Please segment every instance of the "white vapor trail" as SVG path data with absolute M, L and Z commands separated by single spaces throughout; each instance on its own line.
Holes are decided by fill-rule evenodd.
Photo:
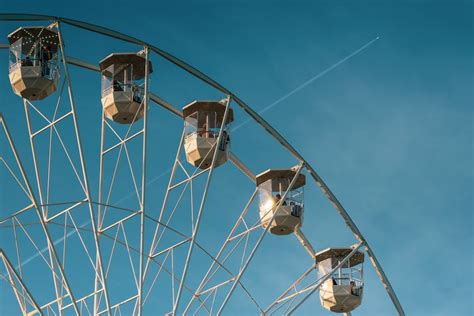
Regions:
M 353 57 L 357 55 L 366 49 L 370 46 L 375 42 L 381 38 L 378 35 L 377 37 L 368 42 L 353 52 L 327 68 L 284 95 L 272 103 L 268 105 L 259 111 L 258 110 L 258 114 L 261 114 L 265 112 L 279 104 L 291 96 L 305 88 L 317 80 L 321 78 L 339 66 Z M 234 131 L 240 128 L 248 123 L 253 119 L 249 118 L 243 122 L 232 129 Z

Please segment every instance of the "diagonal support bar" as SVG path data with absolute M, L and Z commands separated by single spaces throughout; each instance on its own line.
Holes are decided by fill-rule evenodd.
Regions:
M 42 215 L 38 204 L 34 195 L 29 181 L 27 177 L 22 163 L 20 159 L 15 146 L 12 140 L 6 123 L 2 115 L 0 113 L 0 123 L 3 127 L 6 136 L 18 166 L 26 187 L 28 191 L 31 201 L 36 211 L 43 231 L 47 240 L 48 246 L 53 263 L 54 262 L 58 265 L 58 269 L 67 292 L 73 304 L 73 307 L 77 315 L 80 315 L 79 309 L 77 305 L 68 280 L 66 276 L 63 268 L 61 264 L 56 250 L 50 234 L 46 224 Z
M 189 248 L 186 260 L 184 266 L 181 280 L 175 302 L 174 302 L 172 314 L 175 315 L 180 301 L 184 282 L 185 282 L 190 262 L 201 220 L 202 213 L 206 202 L 207 194 L 209 187 L 211 183 L 213 173 L 219 150 L 217 146 L 221 142 L 225 126 L 229 112 L 231 100 L 231 96 L 227 96 L 224 115 L 223 114 L 222 124 L 218 135 L 211 165 L 209 171 L 208 177 L 205 186 L 199 209 L 197 215 L 196 221 L 192 235 L 192 239 Z
M 3 249 L 0 248 L 0 256 L 11 279 L 13 279 L 13 276 L 17 279 L 21 286 L 25 291 L 31 304 L 32 304 L 36 311 L 36 313 L 31 312 L 27 314 L 29 315 L 33 315 L 37 313 L 43 316 L 43 313 L 37 302 L 24 282 L 18 273 L 13 266 L 11 262 L 6 255 L 3 250 Z M 14 284 L 10 284 L 14 289 L 16 295 L 17 291 L 17 290 Z M 24 311 L 23 311 L 26 315 L 26 306 L 24 306 Z
M 97 263 L 96 270 L 100 275 L 101 282 L 105 298 L 107 309 L 110 309 L 108 293 L 105 276 L 103 270 L 102 255 L 99 243 L 98 231 L 96 226 L 97 222 L 95 216 L 94 208 L 90 194 L 90 190 L 87 172 L 86 168 L 78 123 L 76 113 L 71 80 L 66 59 L 65 47 L 60 26 L 60 22 L 57 22 L 57 26 L 60 47 L 62 55 L 62 61 L 66 79 L 71 108 L 73 115 L 72 114 L 74 128 L 77 144 L 82 172 L 82 176 L 85 188 L 85 193 L 88 204 L 94 238 L 94 240 L 96 251 L 96 257 Z M 98 311 L 99 306 L 94 306 L 94 312 Z
M 269 224 L 261 234 L 250 254 L 241 270 L 237 276 L 235 281 L 226 296 L 218 311 L 217 310 L 217 315 L 221 315 L 226 305 L 234 291 L 242 276 L 245 272 L 253 258 L 258 248 L 262 242 L 268 231 L 270 227 Z M 271 223 L 274 219 L 287 195 L 292 189 L 295 184 L 298 177 L 302 170 L 304 163 L 301 163 L 298 168 L 294 176 L 287 189 L 279 201 L 274 212 L 272 217 L 269 222 Z

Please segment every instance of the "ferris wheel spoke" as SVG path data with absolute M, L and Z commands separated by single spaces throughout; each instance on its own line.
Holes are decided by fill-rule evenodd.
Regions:
M 53 274 L 55 280 L 61 280 L 61 278 L 57 275 L 53 265 L 47 260 L 43 253 L 46 252 L 41 250 L 40 249 L 40 248 L 34 238 L 33 238 L 25 227 L 18 218 L 14 217 L 13 220 L 16 221 L 16 225 L 21 228 L 22 231 L 40 256 L 51 271 Z
M 224 243 L 221 247 L 219 251 L 216 256 L 216 260 L 212 262 L 212 263 L 196 290 L 197 295 L 192 296 L 186 307 L 184 312 L 186 313 L 192 305 L 195 298 L 199 296 L 200 291 L 201 292 L 212 277 L 218 270 L 221 267 L 219 266 L 215 269 L 217 263 L 223 255 L 225 250 L 227 246 L 230 242 L 230 238 L 235 232 L 238 228 L 240 224 L 243 220 L 255 198 L 258 190 L 255 190 L 248 201 L 239 217 L 234 225 Z M 225 262 L 229 256 L 233 253 L 240 243 L 241 239 L 234 246 L 228 254 L 224 259 L 223 262 Z
M 18 177 L 13 171 L 12 169 L 2 156 L 0 156 L 0 160 L 7 170 L 12 177 L 25 194 L 28 198 L 29 196 L 29 194 L 26 189 L 23 183 L 22 184 L 20 180 Z M 0 222 L 2 221 L 0 218 Z
M 218 315 L 220 315 L 225 307 L 225 306 L 231 297 L 234 291 L 236 286 L 240 280 L 240 279 L 245 272 L 247 268 L 254 256 L 256 251 L 260 245 L 269 229 L 268 225 L 267 228 L 261 233 L 259 238 L 256 243 L 248 257 L 243 267 L 241 267 L 240 271 L 236 278 L 235 283 L 232 284 L 231 288 L 228 293 L 217 312 Z M 282 196 L 276 207 L 277 209 L 281 207 L 282 201 L 284 201 L 287 195 L 295 184 L 302 169 L 305 164 L 301 163 L 298 168 L 296 172 L 287 189 Z M 277 213 L 276 210 L 269 222 L 273 221 L 273 220 Z
M 166 231 L 169 227 L 170 222 L 171 222 L 176 211 L 182 200 L 187 189 L 190 188 L 191 200 L 190 210 L 191 212 L 191 235 L 195 228 L 196 215 L 194 212 L 194 196 L 192 186 L 195 179 L 201 175 L 210 172 L 210 167 L 200 171 L 198 167 L 190 174 L 182 164 L 179 157 L 181 152 L 182 145 L 184 137 L 184 130 L 183 133 L 172 170 L 167 190 L 163 201 L 162 208 L 155 230 L 151 245 L 149 258 L 153 258 L 156 253 L 161 253 L 165 250 L 156 251 L 164 237 L 165 239 Z M 164 216 L 168 202 L 169 193 L 175 189 L 183 185 L 184 185 L 181 189 L 179 196 L 164 225 L 161 222 Z M 176 173 L 177 166 L 179 166 L 187 178 L 174 184 L 173 183 Z M 176 243 L 170 247 L 182 245 L 187 239 Z M 150 259 L 148 259 L 145 268 L 145 278 L 147 273 Z M 162 226 L 163 228 L 158 236 L 159 231 Z M 210 150 L 206 156 L 211 152 Z M 182 236 L 187 238 L 185 235 Z
M 182 273 L 181 281 L 179 286 L 175 304 L 173 304 L 173 315 L 175 315 L 180 301 L 183 285 L 186 279 L 187 274 L 189 265 L 194 247 L 196 238 L 199 230 L 199 226 L 201 221 L 201 216 L 205 205 L 208 189 L 210 185 L 213 173 L 214 167 L 216 163 L 217 158 L 218 150 L 214 150 L 213 156 L 205 186 L 199 209 L 197 213 L 196 218 L 195 226 L 193 227 L 191 243 L 189 247 L 188 252 Z M 218 136 L 215 144 L 220 144 L 223 134 L 227 118 L 230 112 L 229 110 L 231 101 L 231 97 L 227 96 L 224 113 Z
M 55 134 L 63 151 L 66 156 L 67 160 L 71 167 L 74 173 L 78 183 L 81 187 L 84 192 L 86 191 L 80 175 L 73 161 L 72 162 L 71 154 L 66 145 L 62 137 L 60 132 L 58 130 L 57 125 L 62 122 L 65 118 L 75 116 L 72 110 L 67 113 L 60 119 L 53 121 L 48 118 L 29 101 L 24 98 L 25 104 L 25 112 L 28 117 L 28 123 L 29 128 L 30 132 L 30 141 L 33 143 L 38 136 L 45 131 L 49 129 L 51 133 L 53 130 Z M 33 132 L 33 127 L 29 122 L 32 122 L 33 118 L 30 113 L 29 108 L 33 108 L 36 112 L 41 114 L 42 117 L 46 119 L 48 123 L 45 127 L 41 128 L 36 132 Z M 47 157 L 50 153 L 49 151 L 45 155 L 48 162 L 48 166 L 47 171 L 49 171 L 49 165 L 51 160 L 51 156 Z M 50 172 L 47 173 L 48 179 L 46 184 L 48 191 L 49 185 Z M 35 151 L 32 155 L 38 155 L 41 154 Z M 43 186 L 41 179 L 39 185 Z M 42 193 L 40 198 L 44 199 Z M 52 145 L 50 142 L 49 149 Z M 49 203 L 47 200 L 45 204 Z
M 22 262 L 20 251 L 20 247 L 17 232 L 17 228 L 14 219 L 12 219 L 11 222 L 12 222 L 14 239 L 15 241 L 15 246 L 16 252 L 17 262 Z M 21 263 L 19 266 L 18 264 L 18 274 L 20 278 L 23 278 L 23 271 Z M 25 297 L 24 288 L 22 294 L 23 298 Z M 23 304 L 25 307 L 26 303 L 23 299 Z
M 266 314 L 270 312 L 276 305 L 280 304 L 281 300 L 285 297 L 292 291 L 296 291 L 297 286 L 299 286 L 317 267 L 316 265 L 312 265 L 309 269 L 304 272 L 294 283 L 289 286 L 287 290 L 286 290 L 276 299 L 265 309 L 264 314 Z
M 67 83 L 68 99 L 68 103 L 69 109 L 63 102 L 62 108 L 66 110 L 72 118 L 72 127 L 74 131 L 75 143 L 77 156 L 80 163 L 82 176 L 80 176 L 78 169 L 73 161 L 70 153 L 57 127 L 62 121 L 55 120 L 59 112 L 60 100 L 63 94 L 60 93 L 54 108 L 52 119 L 47 119 L 45 115 L 40 112 L 31 102 L 25 104 L 25 108 L 29 128 L 32 151 L 34 157 L 38 187 L 42 186 L 38 169 L 39 167 L 36 156 L 41 153 L 36 151 L 33 138 L 39 135 L 32 136 L 31 119 L 28 115 L 28 106 L 30 106 L 45 119 L 51 123 L 50 130 L 54 131 L 57 138 L 75 175 L 85 197 L 88 202 L 89 212 L 91 219 L 91 226 L 95 227 L 94 213 L 89 195 L 89 190 L 87 176 L 83 159 L 81 142 L 78 129 L 76 115 L 74 108 L 74 102 L 72 93 L 71 82 L 68 71 L 67 65 L 64 61 L 64 57 L 62 57 L 63 65 L 63 69 L 65 74 L 64 79 Z M 47 203 L 49 203 L 50 194 L 49 193 L 51 189 L 50 185 L 51 169 L 51 155 L 49 155 L 48 162 L 48 174 L 46 194 Z M 62 42 L 61 33 L 59 29 L 59 25 L 55 25 L 59 40 L 59 50 L 62 56 L 64 56 L 64 47 Z M 93 236 L 96 241 L 95 250 L 98 262 L 101 262 L 100 255 L 100 250 L 98 247 L 96 235 Z M 50 134 L 50 139 L 49 154 L 51 153 L 52 143 L 52 134 Z M 42 192 L 40 188 L 40 196 L 41 204 L 44 204 Z M 78 314 L 78 308 L 74 302 L 73 307 Z M 64 89 L 65 83 L 61 88 L 61 93 Z M 105 280 L 102 277 L 102 284 L 105 284 Z M 101 266 L 99 270 L 102 271 Z
M 128 144 L 124 144 L 125 153 L 126 155 L 127 161 L 131 175 L 131 176 L 137 199 L 138 200 L 140 204 L 140 208 L 143 208 L 142 202 L 140 196 L 139 190 L 135 174 L 133 170 L 133 168 L 129 153 L 127 145 Z
M 207 293 L 205 299 L 200 303 L 198 307 L 193 314 L 193 315 L 197 315 L 201 309 L 202 309 L 205 304 L 209 299 L 209 298 L 214 297 L 214 294 L 216 290 L 215 288 L 214 290 Z M 211 315 L 211 313 L 208 314 Z M 212 309 L 212 306 L 211 307 Z
M 64 216 L 64 220 L 63 239 L 63 247 L 62 252 L 63 250 L 62 262 L 64 269 L 66 264 L 67 245 L 67 234 L 68 226 L 67 228 L 68 222 L 67 224 L 68 216 Z M 62 283 L 60 292 L 61 298 L 64 294 L 65 289 Z
M 151 260 L 150 258 L 155 251 L 158 246 L 157 241 L 158 234 L 161 226 L 162 221 L 167 205 L 170 191 L 170 187 L 172 184 L 179 161 L 179 157 L 181 152 L 185 134 L 184 130 L 183 130 L 177 152 L 176 157 L 174 161 L 166 191 L 163 200 L 159 215 L 153 235 L 149 252 L 148 258 L 145 264 L 144 275 L 144 279 L 146 279 L 149 264 Z
M 11 219 L 15 222 L 15 227 L 18 226 L 22 232 L 32 245 L 39 257 L 41 257 L 49 271 L 52 273 L 54 286 L 55 284 L 56 299 L 52 301 L 49 305 L 56 304 L 58 305 L 58 310 L 61 310 L 61 306 L 62 302 L 65 297 L 59 294 L 59 282 L 63 286 L 67 286 L 64 280 L 61 276 L 61 270 L 59 263 L 55 264 L 55 260 L 52 260 L 51 255 L 49 260 L 45 257 L 43 253 L 51 249 L 51 247 L 46 247 L 41 249 L 34 237 L 29 233 L 27 229 L 27 225 L 21 223 L 20 218 L 19 220 L 16 216 Z M 28 258 L 18 262 L 18 266 L 22 266 L 34 259 L 37 255 L 33 255 Z
M 138 123 L 138 111 L 147 107 L 145 98 L 129 124 L 125 129 L 107 122 L 105 112 L 102 113 L 102 123 L 99 180 L 99 199 L 97 203 L 99 207 L 99 230 L 102 236 L 107 236 L 106 232 L 115 228 L 122 231 L 122 242 L 117 235 L 113 238 L 112 249 L 109 254 L 109 259 L 107 271 L 121 267 L 130 271 L 136 290 L 133 296 L 135 301 L 133 313 L 141 314 L 142 301 L 142 250 L 138 249 L 138 260 L 141 262 L 137 265 L 135 261 L 137 251 L 131 251 L 136 248 L 131 245 L 128 236 L 133 227 L 143 232 L 144 223 L 136 223 L 136 218 L 143 218 L 145 210 L 144 201 L 145 162 L 145 158 L 133 161 L 129 152 L 129 145 L 141 144 L 144 156 L 146 149 L 146 118 L 142 120 L 143 124 Z M 123 206 L 127 196 L 119 200 L 112 205 L 111 201 L 114 194 L 116 195 L 119 189 L 115 185 L 118 178 L 123 176 L 123 172 L 127 172 L 130 178 L 131 190 L 136 196 L 136 203 L 132 208 Z M 117 250 L 116 244 L 125 245 L 126 253 L 129 263 L 128 267 L 112 259 Z M 105 171 L 112 162 L 113 168 L 112 174 L 107 184 Z M 106 160 L 106 156 L 110 156 L 115 151 L 117 158 L 112 161 Z M 119 306 L 111 307 L 115 314 L 122 313 Z M 135 172 L 135 168 L 141 170 L 138 176 Z M 138 248 L 142 248 L 142 241 L 140 241 Z M 123 167 L 121 161 L 125 161 Z
M 118 236 L 120 231 L 120 227 L 117 225 L 116 229 L 116 233 L 115 236 L 108 235 L 105 233 L 101 233 L 105 236 L 113 240 L 108 262 L 106 267 L 105 270 L 105 278 L 108 278 L 109 276 L 111 266 L 113 257 L 114 257 L 116 246 L 118 242 Z M 102 293 L 98 296 L 98 300 L 97 305 L 100 306 L 101 301 L 103 297 Z
M 170 252 L 171 251 L 167 251 L 165 256 L 161 264 L 160 265 L 158 272 L 155 275 L 152 282 L 144 299 L 144 304 L 145 304 L 153 289 L 159 277 L 160 276 L 167 259 L 168 259 Z
M 15 269 L 6 255 L 0 247 L 0 259 L 4 266 L 8 276 L 8 280 L 5 280 L 13 289 L 16 297 L 21 308 L 23 315 L 31 312 L 35 312 L 40 313 L 38 314 L 43 315 L 42 309 L 39 306 L 29 290 L 24 283 L 22 278 Z M 5 278 L 1 273 L 0 275 L 1 279 Z M 32 307 L 34 310 L 30 311 Z M 20 287 L 21 293 L 19 290 Z
M 301 230 L 303 219 L 303 184 L 297 178 L 304 168 L 336 209 L 365 251 L 351 255 L 358 258 L 354 265 L 362 263 L 365 252 L 399 314 L 403 316 L 404 312 L 392 287 L 374 253 L 349 215 L 317 173 L 289 142 L 263 118 L 241 99 L 204 73 L 157 47 L 135 38 L 92 24 L 59 17 L 31 15 L 0 14 L 0 20 L 33 20 L 51 24 L 44 27 L 21 27 L 9 35 L 9 45 L 0 44 L 0 49 L 9 47 L 12 59 L 9 69 L 10 79 L 14 92 L 22 97 L 27 126 L 37 190 L 34 194 L 11 140 L 7 135 L 21 174 L 0 154 L 0 167 L 5 167 L 16 189 L 27 195 L 28 203 L 12 207 L 15 211 L 0 220 L 0 228 L 12 235 L 8 251 L 0 248 L 0 255 L 11 252 L 18 265 L 10 265 L 0 279 L 14 286 L 14 294 L 23 313 L 31 311 L 49 315 L 79 314 L 102 315 L 142 315 L 145 304 L 159 304 L 168 314 L 177 315 L 184 309 L 184 314 L 221 314 L 229 302 L 242 298 L 262 314 L 280 312 L 291 314 L 303 304 L 335 270 L 321 276 L 319 272 L 324 270 L 320 261 L 303 274 L 264 310 L 244 282 L 249 265 L 256 265 L 254 258 L 268 231 L 276 235 L 293 233 L 313 261 L 322 252 L 316 252 Z M 80 134 L 71 75 L 68 68 L 71 64 L 102 75 L 102 119 L 100 143 L 98 202 L 92 200 Z M 216 253 L 202 232 L 212 195 L 211 182 L 215 168 L 227 162 L 258 187 Z M 289 181 L 283 185 L 274 179 L 279 188 L 264 189 L 260 174 L 256 176 L 235 153 L 230 151 L 230 132 L 234 132 L 252 120 L 275 140 L 300 163 L 297 169 L 279 170 L 271 169 L 264 173 L 280 173 L 280 178 Z M 184 121 L 184 128 L 172 168 L 161 175 L 171 172 L 168 184 L 163 183 L 164 197 L 158 201 L 158 218 L 149 215 L 158 197 L 147 198 L 147 186 L 162 176 L 148 180 L 147 161 L 151 160 L 147 154 L 150 101 Z M 196 100 L 179 109 L 150 90 L 151 58 L 168 62 L 205 83 L 212 91 L 226 96 L 226 102 Z M 61 25 L 67 25 L 81 31 L 85 30 L 139 46 L 142 51 L 131 53 L 112 53 L 96 65 L 66 55 Z M 37 294 L 47 303 L 37 307 L 22 280 L 29 272 L 27 264 L 37 257 L 48 278 L 50 292 Z M 94 281 L 76 290 L 69 284 L 78 285 L 75 266 L 85 267 L 81 275 L 94 277 Z M 234 121 L 232 103 L 249 118 L 231 130 L 230 123 Z M 331 255 L 324 260 L 338 260 L 347 255 L 348 248 L 330 248 L 340 256 Z M 259 195 L 258 214 L 248 211 L 258 191 Z M 375 42 L 378 37 L 341 60 L 346 61 Z M 27 82 L 24 71 L 35 71 L 36 80 Z M 269 106 L 270 108 L 302 87 L 298 87 Z M 123 284 L 123 288 L 107 287 L 108 281 Z M 350 281 L 362 286 L 364 280 L 351 277 Z M 314 269 L 318 269 L 319 278 L 315 280 L 311 276 Z M 326 308 L 324 294 L 320 291 L 322 305 Z M 318 74 L 302 86 L 322 76 Z M 268 210 L 263 202 L 273 202 Z M 7 268 L 6 257 L 2 257 L 3 266 Z M 351 259 L 344 259 L 353 270 Z M 8 132 L 0 114 L 0 122 Z M 261 197 L 266 189 L 269 197 Z M 39 223 L 41 235 L 36 231 Z M 287 173 L 295 176 L 287 179 Z
M 199 170 L 200 166 L 193 171 L 192 174 L 188 172 L 181 162 L 179 158 L 182 146 L 183 138 L 182 136 L 170 178 L 167 191 L 163 203 L 158 222 L 159 222 L 155 230 L 149 258 L 153 258 L 155 254 L 162 254 L 170 249 L 174 249 L 188 241 L 186 238 L 174 244 L 168 248 L 157 250 L 158 246 L 163 238 L 176 210 L 184 195 L 185 190 L 189 187 L 191 192 L 191 204 L 190 208 L 191 212 L 191 232 L 195 231 L 194 219 L 198 217 L 194 214 L 193 197 L 193 181 L 202 174 L 209 172 L 210 168 L 206 168 L 200 171 Z M 167 219 L 166 220 L 166 225 L 160 224 L 163 219 L 168 201 L 168 198 L 170 191 L 182 185 L 183 187 L 176 203 Z M 178 165 L 185 175 L 186 179 L 173 184 L 173 181 L 176 174 L 176 169 Z M 161 226 L 165 226 L 164 227 L 158 237 L 158 233 Z M 209 151 L 206 155 L 207 156 L 213 151 Z M 145 276 L 149 265 L 147 264 Z M 197 242 L 196 245 L 200 247 Z M 181 280 L 180 284 L 182 284 Z

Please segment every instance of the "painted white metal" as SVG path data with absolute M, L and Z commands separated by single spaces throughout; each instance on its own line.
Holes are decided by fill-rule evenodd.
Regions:
M 191 243 L 189 248 L 180 283 L 175 303 L 174 304 L 172 314 L 175 315 L 180 301 L 183 285 L 186 279 L 188 269 L 195 243 L 196 238 L 198 233 L 201 220 L 202 213 L 205 205 L 207 196 L 207 192 L 211 183 L 213 171 L 215 166 L 218 154 L 217 147 L 213 153 L 213 157 L 208 176 L 205 186 L 199 209 L 197 215 L 196 221 L 192 235 Z M 226 107 L 223 118 L 222 123 L 216 143 L 216 147 L 220 143 L 222 139 L 225 126 L 229 112 L 231 100 L 230 96 L 227 96 L 226 103 Z
M 0 113 L 0 122 L 2 126 L 14 156 L 17 164 L 20 170 L 21 175 L 28 191 L 28 195 L 35 209 L 44 233 L 48 244 L 48 248 L 50 256 L 52 272 L 53 272 L 53 279 L 56 285 L 56 279 L 55 275 L 54 266 L 57 265 L 62 281 L 71 300 L 73 305 L 74 310 L 78 316 L 79 314 L 79 310 L 67 278 L 62 267 L 53 242 L 50 235 L 47 225 L 44 220 L 40 210 L 39 204 L 38 204 L 33 192 L 22 163 L 20 159 L 15 146 L 11 138 L 8 128 L 4 119 Z
M 203 291 L 204 288 L 209 281 L 213 274 L 212 271 L 223 255 L 224 252 L 232 237 L 239 226 L 239 225 L 247 213 L 251 205 L 255 199 L 257 192 L 256 188 L 248 201 L 242 212 L 219 251 L 216 256 L 216 261 L 213 262 L 206 273 L 195 292 L 196 293 L 191 299 L 185 309 L 183 314 L 187 314 L 187 313 L 197 296 L 198 298 L 200 293 L 207 291 L 207 290 Z M 228 281 L 233 283 L 236 279 L 232 278 Z M 231 254 L 233 251 L 228 252 Z M 214 273 L 218 271 L 216 269 Z M 225 262 L 226 257 L 223 261 Z
M 139 268 L 139 283 L 137 305 L 137 315 L 142 316 L 143 300 L 144 265 L 143 256 L 144 251 L 145 225 L 145 213 L 146 191 L 146 168 L 147 146 L 147 136 L 148 116 L 147 114 L 148 110 L 149 88 L 149 78 L 150 74 L 149 63 L 149 51 L 147 46 L 144 47 L 145 57 L 145 92 L 143 104 L 144 108 L 143 125 L 143 136 L 142 169 L 141 198 L 140 225 L 140 245 Z
M 395 307 L 400 315 L 404 315 L 403 309 L 389 281 L 375 255 L 363 236 L 347 212 L 317 173 L 303 157 L 272 127 L 259 115 L 254 111 L 244 102 L 232 93 L 203 73 L 168 53 L 156 47 L 137 39 L 109 29 L 104 28 L 84 22 L 64 18 L 40 15 L 20 14 L 0 14 L 0 20 L 21 21 L 45 21 L 60 22 L 80 28 L 146 47 L 151 51 L 159 55 L 165 59 L 183 69 L 213 87 L 229 96 L 246 112 L 273 137 L 278 141 L 294 156 L 305 165 L 304 166 L 314 179 L 316 183 L 332 204 L 351 230 L 356 238 L 363 244 L 377 273 L 388 293 Z M 182 113 L 170 104 L 158 97 L 150 93 L 150 100 L 154 101 L 178 116 L 182 116 Z M 82 67 L 90 70 L 97 71 L 96 68 L 73 58 L 63 58 L 65 68 L 67 63 Z M 231 161 L 251 179 L 252 173 L 236 160 L 236 162 Z M 87 173 L 83 164 L 82 171 L 84 177 L 83 186 L 87 188 Z M 59 263 L 58 258 L 54 254 L 54 250 L 50 248 L 51 262 L 57 261 Z M 69 79 L 68 86 L 70 97 L 72 100 L 72 92 Z M 74 300 L 71 295 L 74 307 L 77 313 L 77 307 Z M 104 285 L 105 281 L 102 275 L 100 282 Z M 52 128 L 58 122 L 50 122 Z M 93 204 L 89 197 L 88 204 Z M 30 135 L 35 134 L 30 129 Z M 100 249 L 97 242 L 97 252 Z M 146 276 L 146 267 L 143 272 Z M 77 130 L 77 123 L 75 120 L 75 126 Z M 307 252 L 311 253 L 310 247 Z M 48 245 L 52 246 L 50 240 Z M 306 242 L 303 239 L 303 246 Z M 6 48 L 4 44 L 1 48 Z M 95 229 L 96 233 L 100 230 Z M 100 218 L 98 223 L 100 227 Z M 42 202 L 41 205 L 47 204 Z M 115 306 L 117 309 L 120 305 Z M 78 144 L 80 145 L 79 137 Z
M 20 276 L 13 266 L 11 262 L 0 247 L 0 258 L 3 262 L 5 267 L 16 296 L 19 303 L 22 308 L 22 312 L 26 315 L 27 313 L 26 298 L 28 299 L 30 304 L 36 309 L 32 312 L 28 312 L 29 315 L 33 315 L 36 313 L 42 316 L 44 315 L 42 310 L 37 303 L 36 299 L 32 295 L 29 289 L 25 284 Z M 22 288 L 26 293 L 24 294 L 20 294 L 18 288 L 17 290 L 16 285 L 15 278 L 19 282 Z M 23 303 L 21 302 L 23 297 Z
M 270 312 L 273 308 L 275 306 L 281 303 L 283 299 L 287 296 L 290 291 L 295 290 L 298 285 L 312 272 L 316 269 L 317 265 L 312 265 L 309 269 L 304 272 L 293 284 L 276 299 L 266 308 L 263 314 L 265 315 Z
M 71 80 L 66 60 L 64 56 L 66 56 L 63 39 L 60 27 L 60 23 L 58 22 L 57 26 L 61 51 L 61 57 L 63 65 L 64 74 L 67 82 L 68 94 L 69 96 L 74 127 L 82 173 L 82 178 L 89 210 L 96 249 L 96 257 L 98 265 L 95 270 L 100 272 L 100 282 L 104 291 L 106 306 L 110 310 L 109 300 L 106 282 L 103 269 L 101 249 L 99 243 L 98 231 L 96 225 L 95 213 L 90 194 L 88 176 L 84 159 L 83 151 L 77 117 L 75 110 L 75 105 Z M 96 312 L 99 307 L 95 305 L 94 311 Z
M 310 242 L 303 233 L 300 226 L 297 226 L 295 229 L 294 233 L 298 240 L 310 256 L 313 260 L 316 253 L 316 252 Z
M 236 279 L 224 300 L 222 304 L 217 312 L 218 315 L 220 315 L 225 307 L 236 287 L 240 279 L 245 272 L 250 263 L 254 256 L 257 250 L 264 238 L 270 227 L 268 225 L 265 230 L 261 234 L 259 238 L 246 261 L 244 265 L 241 269 Z M 274 218 L 287 195 L 292 189 L 298 177 L 302 170 L 304 163 L 301 163 L 287 189 L 284 193 L 281 198 L 278 202 L 276 209 L 270 221 L 272 221 Z
M 256 182 L 256 177 L 254 173 L 240 160 L 239 159 L 234 153 L 230 152 L 229 153 L 229 160 L 243 173 L 254 183 Z

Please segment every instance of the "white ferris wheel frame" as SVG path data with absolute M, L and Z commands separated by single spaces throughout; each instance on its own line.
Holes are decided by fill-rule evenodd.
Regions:
M 135 300 L 134 314 L 140 315 L 151 288 L 146 292 L 143 287 L 150 265 L 156 257 L 164 255 L 172 258 L 174 249 L 187 244 L 188 250 L 181 276 L 170 275 L 178 284 L 174 284 L 171 315 L 175 315 L 178 311 L 193 250 L 197 246 L 201 251 L 206 251 L 196 240 L 200 222 L 218 151 L 214 151 L 211 167 L 188 175 L 186 180 L 173 184 L 176 168 L 184 169 L 179 159 L 184 137 L 184 130 L 177 152 L 159 218 L 155 219 L 145 213 L 147 138 L 147 113 L 145 109 L 140 130 L 134 134 L 122 136 L 106 121 L 104 112 L 102 116 L 99 201 L 95 202 L 90 195 L 88 175 L 84 161 L 81 139 L 75 112 L 73 92 L 67 65 L 72 65 L 100 73 L 99 67 L 73 57 L 66 55 L 61 30 L 61 23 L 137 45 L 143 49 L 145 59 L 144 100 L 142 104 L 146 110 L 151 102 L 182 118 L 182 111 L 149 90 L 149 57 L 152 52 L 168 61 L 222 93 L 225 98 L 226 109 L 216 144 L 221 140 L 231 102 L 245 111 L 249 116 L 284 147 L 300 163 L 294 167 L 296 173 L 279 204 L 294 185 L 300 173 L 305 169 L 345 222 L 358 242 L 353 247 L 352 252 L 329 273 L 298 291 L 297 286 L 317 267 L 315 263 L 266 308 L 262 308 L 255 302 L 262 315 L 272 314 L 285 303 L 299 299 L 284 314 L 291 314 L 339 268 L 345 263 L 361 248 L 365 249 L 376 272 L 399 315 L 406 315 L 394 290 L 370 246 L 346 210 L 316 171 L 285 138 L 239 97 L 200 71 L 154 45 L 116 31 L 88 23 L 62 17 L 28 14 L 0 14 L 0 21 L 46 21 L 58 31 L 62 65 L 65 77 L 62 89 L 66 87 L 70 103 L 70 111 L 63 116 L 51 120 L 40 130 L 34 131 L 30 123 L 29 111 L 39 111 L 29 100 L 23 99 L 39 195 L 35 196 L 4 119 L 0 113 L 0 121 L 20 171 L 22 184 L 32 204 L 0 220 L 0 224 L 10 220 L 20 228 L 17 216 L 30 210 L 35 210 L 47 240 L 49 259 L 49 267 L 52 273 L 57 295 L 56 299 L 48 304 L 39 306 L 17 270 L 0 246 L 0 257 L 7 272 L 8 279 L 24 315 L 28 314 L 27 305 L 40 315 L 57 304 L 59 312 L 71 308 L 78 315 L 83 314 L 83 303 L 90 297 L 94 298 L 93 315 L 115 315 L 122 305 Z M 72 118 L 80 166 L 75 172 L 85 194 L 79 201 L 53 216 L 48 217 L 47 202 L 44 198 L 38 167 L 34 137 L 48 130 L 59 135 L 55 126 L 68 117 Z M 88 205 L 91 227 L 95 242 L 95 257 L 91 254 L 89 259 L 94 261 L 95 279 L 94 293 L 82 298 L 75 297 L 48 229 L 48 222 L 62 215 L 73 217 L 70 213 L 77 205 Z M 111 306 L 107 286 L 107 267 L 101 252 L 100 242 L 104 233 L 113 228 L 122 229 L 126 240 L 124 223 L 134 217 L 140 217 L 140 246 L 138 250 L 139 263 L 136 295 Z M 104 227 L 102 218 L 111 206 L 103 191 L 103 175 L 104 155 L 117 149 L 124 153 L 131 164 L 126 145 L 130 140 L 142 137 L 142 151 L 141 172 L 139 177 L 132 176 L 140 206 L 139 210 L 129 210 L 131 214 Z M 206 306 L 206 301 L 216 295 L 218 289 L 223 286 L 233 284 L 215 314 L 220 315 L 238 285 L 254 300 L 241 282 L 241 278 L 250 264 L 257 249 L 268 231 L 268 227 L 261 232 L 249 255 L 243 261 L 237 274 L 229 273 L 229 279 L 215 286 L 205 288 L 218 269 L 226 270 L 224 251 L 231 241 L 243 238 L 260 227 L 259 223 L 247 226 L 245 216 L 256 195 L 255 191 L 244 208 L 235 225 L 216 256 L 209 255 L 213 262 L 191 299 L 185 306 L 184 312 L 188 313 L 195 300 L 200 301 L 199 309 L 204 308 L 210 315 L 213 311 Z M 170 192 L 178 187 L 192 185 L 193 179 L 208 173 L 203 193 L 192 228 L 191 236 L 183 235 L 183 240 L 156 253 L 160 230 L 172 229 L 165 220 L 164 213 Z M 157 223 L 150 249 L 145 249 L 145 219 Z M 255 176 L 235 154 L 230 153 L 229 160 L 255 183 Z M 301 230 L 297 228 L 295 235 L 312 258 L 316 252 Z M 105 149 L 104 130 L 108 128 L 116 135 L 117 143 Z M 247 227 L 246 231 L 236 234 L 237 228 L 242 222 Z M 0 44 L 0 49 L 9 49 L 9 44 Z M 106 302 L 104 310 L 100 308 L 102 299 Z M 73 221 L 74 228 L 79 235 L 80 230 Z M 130 256 L 130 245 L 125 245 Z

